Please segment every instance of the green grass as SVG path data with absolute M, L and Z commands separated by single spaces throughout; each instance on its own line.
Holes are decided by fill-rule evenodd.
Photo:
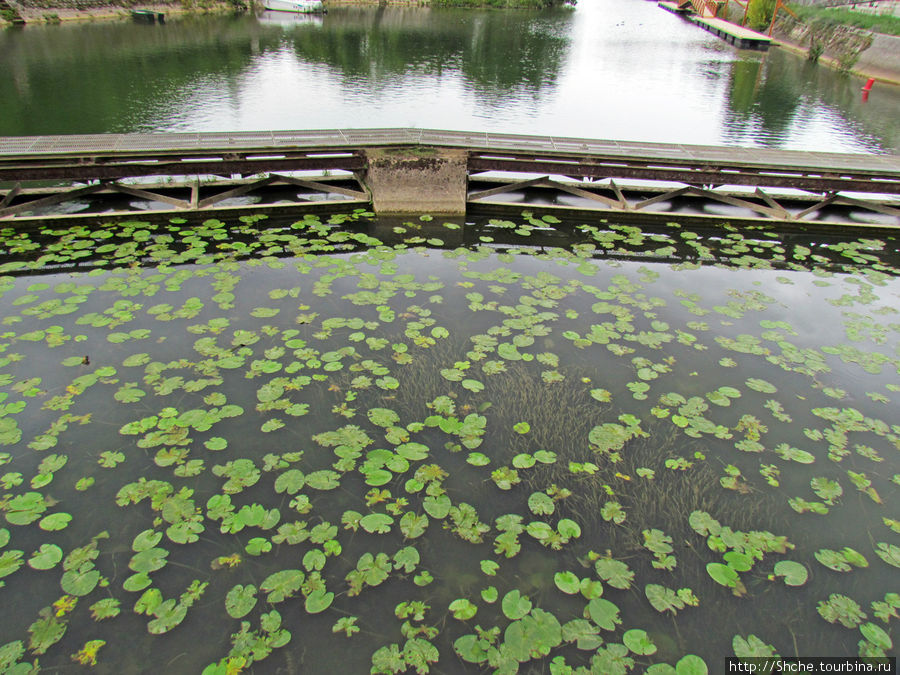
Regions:
M 824 20 L 834 24 L 845 25 L 880 33 L 900 36 L 900 18 L 889 15 L 878 15 L 837 8 L 819 8 L 812 6 L 791 6 L 791 10 L 795 12 L 800 18 L 807 23 Z

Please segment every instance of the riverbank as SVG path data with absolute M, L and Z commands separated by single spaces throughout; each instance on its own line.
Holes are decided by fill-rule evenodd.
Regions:
M 780 12 L 777 18 L 771 34 L 773 45 L 839 71 L 893 85 L 900 85 L 900 37 L 878 33 L 833 22 L 801 21 L 784 12 Z M 743 13 L 736 3 L 726 5 L 725 15 L 720 18 L 740 26 Z
M 773 31 L 773 38 L 778 46 L 810 58 L 811 51 L 821 64 L 864 78 L 873 78 L 878 81 L 894 85 L 900 85 L 900 37 L 866 31 L 843 25 L 819 26 L 804 23 L 789 16 L 779 16 Z
M 14 16 L 28 24 L 55 23 L 75 21 L 95 21 L 118 20 L 130 18 L 132 10 L 148 10 L 164 13 L 168 16 L 242 11 L 253 5 L 252 0 L 245 3 L 240 0 L 223 1 L 219 0 L 177 0 L 173 2 L 134 3 L 124 0 L 120 3 L 95 4 L 90 0 L 5 0 L 10 10 L 3 10 L 4 0 L 0 0 L 0 27 L 12 25 Z M 574 6 L 576 0 L 325 0 L 325 6 L 364 6 L 369 5 L 455 7 L 506 9 L 538 9 L 555 5 Z
M 164 13 L 167 17 L 188 15 L 233 12 L 240 8 L 233 3 L 214 0 L 199 3 L 167 3 L 163 2 L 153 3 L 139 3 L 126 6 L 122 4 L 102 4 L 86 6 L 79 3 L 63 0 L 53 0 L 39 5 L 16 2 L 9 3 L 26 24 L 56 23 L 86 21 L 110 21 L 130 19 L 132 10 L 149 10 L 159 13 Z M 5 23 L 0 18 L 0 26 Z

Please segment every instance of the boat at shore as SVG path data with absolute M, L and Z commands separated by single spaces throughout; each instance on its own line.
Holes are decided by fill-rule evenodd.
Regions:
M 288 12 L 303 14 L 323 14 L 327 12 L 322 1 L 323 0 L 264 0 L 263 5 L 266 10 Z
M 321 14 L 316 14 L 308 13 L 302 14 L 294 12 L 272 11 L 267 10 L 257 14 L 257 18 L 260 23 L 273 26 L 291 27 L 312 25 L 315 26 L 320 26 L 324 25 L 324 16 Z

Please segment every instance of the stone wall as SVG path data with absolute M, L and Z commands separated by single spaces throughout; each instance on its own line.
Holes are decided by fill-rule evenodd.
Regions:
M 859 58 L 854 67 L 856 71 L 896 83 L 900 83 L 900 36 L 894 36 L 876 33 L 872 35 L 873 40 L 871 46 L 860 54 Z
M 869 32 L 849 27 L 821 21 L 806 23 L 797 20 L 789 15 L 779 13 L 773 33 L 775 39 L 808 49 L 817 58 L 824 56 L 831 60 L 839 69 L 852 70 L 863 54 L 873 43 L 873 35 Z

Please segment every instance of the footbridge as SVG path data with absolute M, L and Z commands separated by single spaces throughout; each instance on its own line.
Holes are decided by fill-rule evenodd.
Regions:
M 0 137 L 0 227 L 50 219 L 97 218 L 173 213 L 208 216 L 233 210 L 284 213 L 365 208 L 380 214 L 456 215 L 513 208 L 579 213 L 589 211 L 622 221 L 665 220 L 744 223 L 767 222 L 888 227 L 900 227 L 900 156 L 809 152 L 751 148 L 651 143 L 403 128 L 219 133 L 175 133 Z

